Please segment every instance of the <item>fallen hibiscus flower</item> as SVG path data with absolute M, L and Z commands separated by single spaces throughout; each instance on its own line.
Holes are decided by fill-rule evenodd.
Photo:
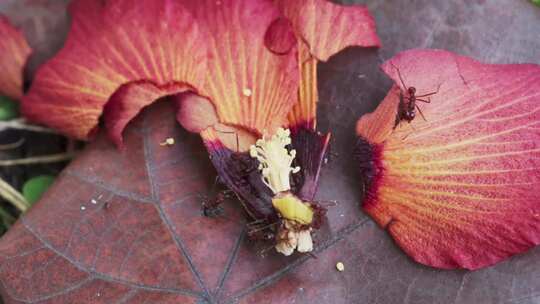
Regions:
M 72 4 L 73 23 L 65 47 L 38 71 L 30 92 L 23 100 L 22 107 L 26 116 L 79 139 L 88 139 L 94 134 L 102 113 L 107 131 L 113 141 L 121 147 L 123 129 L 143 108 L 161 97 L 168 96 L 178 105 L 177 119 L 189 131 L 200 133 L 222 182 L 235 192 L 251 218 L 250 235 L 273 240 L 279 252 L 289 256 L 296 250 L 308 253 L 313 248 L 311 229 L 319 227 L 325 210 L 313 201 L 321 165 L 330 136 L 316 132 L 317 78 L 317 62 L 349 46 L 379 46 L 374 23 L 365 7 L 338 5 L 322 0 L 282 1 L 224 0 L 220 1 L 128 0 L 99 1 L 79 0 Z
M 386 228 L 401 248 L 416 261 L 433 267 L 478 269 L 495 263 L 512 255 L 523 252 L 540 243 L 540 66 L 531 64 L 513 64 L 503 65 L 485 64 L 441 50 L 411 50 L 397 55 L 382 66 L 384 70 L 396 83 L 375 112 L 363 116 L 357 123 L 358 142 L 356 152 L 364 178 L 363 185 L 365 196 L 362 206 L 381 226 Z M 424 95 L 424 102 L 413 99 Z

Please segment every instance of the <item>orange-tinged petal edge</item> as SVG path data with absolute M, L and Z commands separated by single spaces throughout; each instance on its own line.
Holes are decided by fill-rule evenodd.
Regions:
M 326 0 L 276 0 L 275 2 L 286 17 L 290 19 L 297 34 L 301 39 L 309 45 L 310 52 L 320 60 L 325 61 L 331 56 L 347 47 L 352 46 L 376 47 L 380 45 L 380 41 L 376 33 L 375 22 L 373 18 L 366 7 L 358 5 L 347 6 L 336 4 Z
M 96 127 L 105 105 L 113 94 L 122 86 L 134 82 L 151 83 L 157 88 L 168 88 L 179 85 L 190 85 L 195 88 L 202 87 L 206 70 L 206 34 L 199 28 L 192 15 L 180 2 L 172 0 L 117 0 L 105 2 L 90 0 L 76 0 L 71 4 L 72 26 L 65 46 L 55 57 L 39 69 L 30 91 L 23 99 L 22 106 L 23 113 L 31 120 L 45 124 L 75 138 L 86 139 Z M 137 112 L 129 105 L 130 111 L 109 116 L 129 121 Z M 120 136 L 122 130 L 116 130 L 108 133 Z M 165 89 L 160 93 L 164 95 L 172 93 Z M 117 126 L 122 125 L 115 122 L 108 122 Z M 115 138 L 116 143 L 122 140 Z

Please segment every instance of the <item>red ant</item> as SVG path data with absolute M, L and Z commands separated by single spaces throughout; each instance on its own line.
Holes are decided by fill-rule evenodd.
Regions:
M 204 194 L 200 194 L 199 197 L 201 199 L 202 207 L 202 215 L 209 217 L 215 217 L 223 215 L 224 211 L 220 204 L 233 197 L 233 192 L 228 189 L 224 189 L 216 192 L 216 188 L 219 182 L 219 175 L 215 180 L 209 193 L 216 193 L 214 197 L 210 198 L 209 196 Z
M 202 214 L 207 217 L 217 217 L 223 215 L 224 211 L 221 205 L 227 199 L 231 198 L 230 190 L 223 190 L 218 192 L 215 197 L 211 199 L 207 196 L 201 196 L 202 206 Z
M 396 70 L 402 85 L 406 89 L 407 95 L 400 91 L 400 99 L 398 111 L 395 122 L 394 129 L 395 129 L 403 119 L 409 123 L 416 117 L 416 109 L 425 121 L 427 121 L 416 101 L 420 101 L 425 103 L 429 103 L 431 102 L 430 98 L 422 99 L 438 93 L 441 85 L 440 84 L 435 92 L 433 92 L 421 95 L 416 95 L 416 87 L 408 87 L 406 86 L 398 68 L 391 63 Z

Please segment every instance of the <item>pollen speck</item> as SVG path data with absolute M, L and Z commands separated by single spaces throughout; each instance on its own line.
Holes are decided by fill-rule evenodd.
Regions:
M 248 88 L 244 88 L 246 89 L 243 89 L 243 94 L 248 97 L 250 97 L 252 94 L 252 90 Z
M 161 146 L 171 146 L 175 144 L 175 142 L 174 138 L 170 137 L 168 138 L 166 138 L 165 141 L 161 142 L 160 145 Z
M 336 265 L 336 269 L 340 272 L 344 271 L 345 268 L 343 263 L 342 262 L 338 262 Z

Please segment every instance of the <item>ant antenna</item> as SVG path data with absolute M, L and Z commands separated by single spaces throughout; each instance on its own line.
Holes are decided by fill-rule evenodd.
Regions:
M 399 79 L 400 79 L 402 85 L 404 90 L 407 90 L 408 87 L 405 84 L 399 69 L 390 61 L 390 63 L 395 70 L 397 71 Z

